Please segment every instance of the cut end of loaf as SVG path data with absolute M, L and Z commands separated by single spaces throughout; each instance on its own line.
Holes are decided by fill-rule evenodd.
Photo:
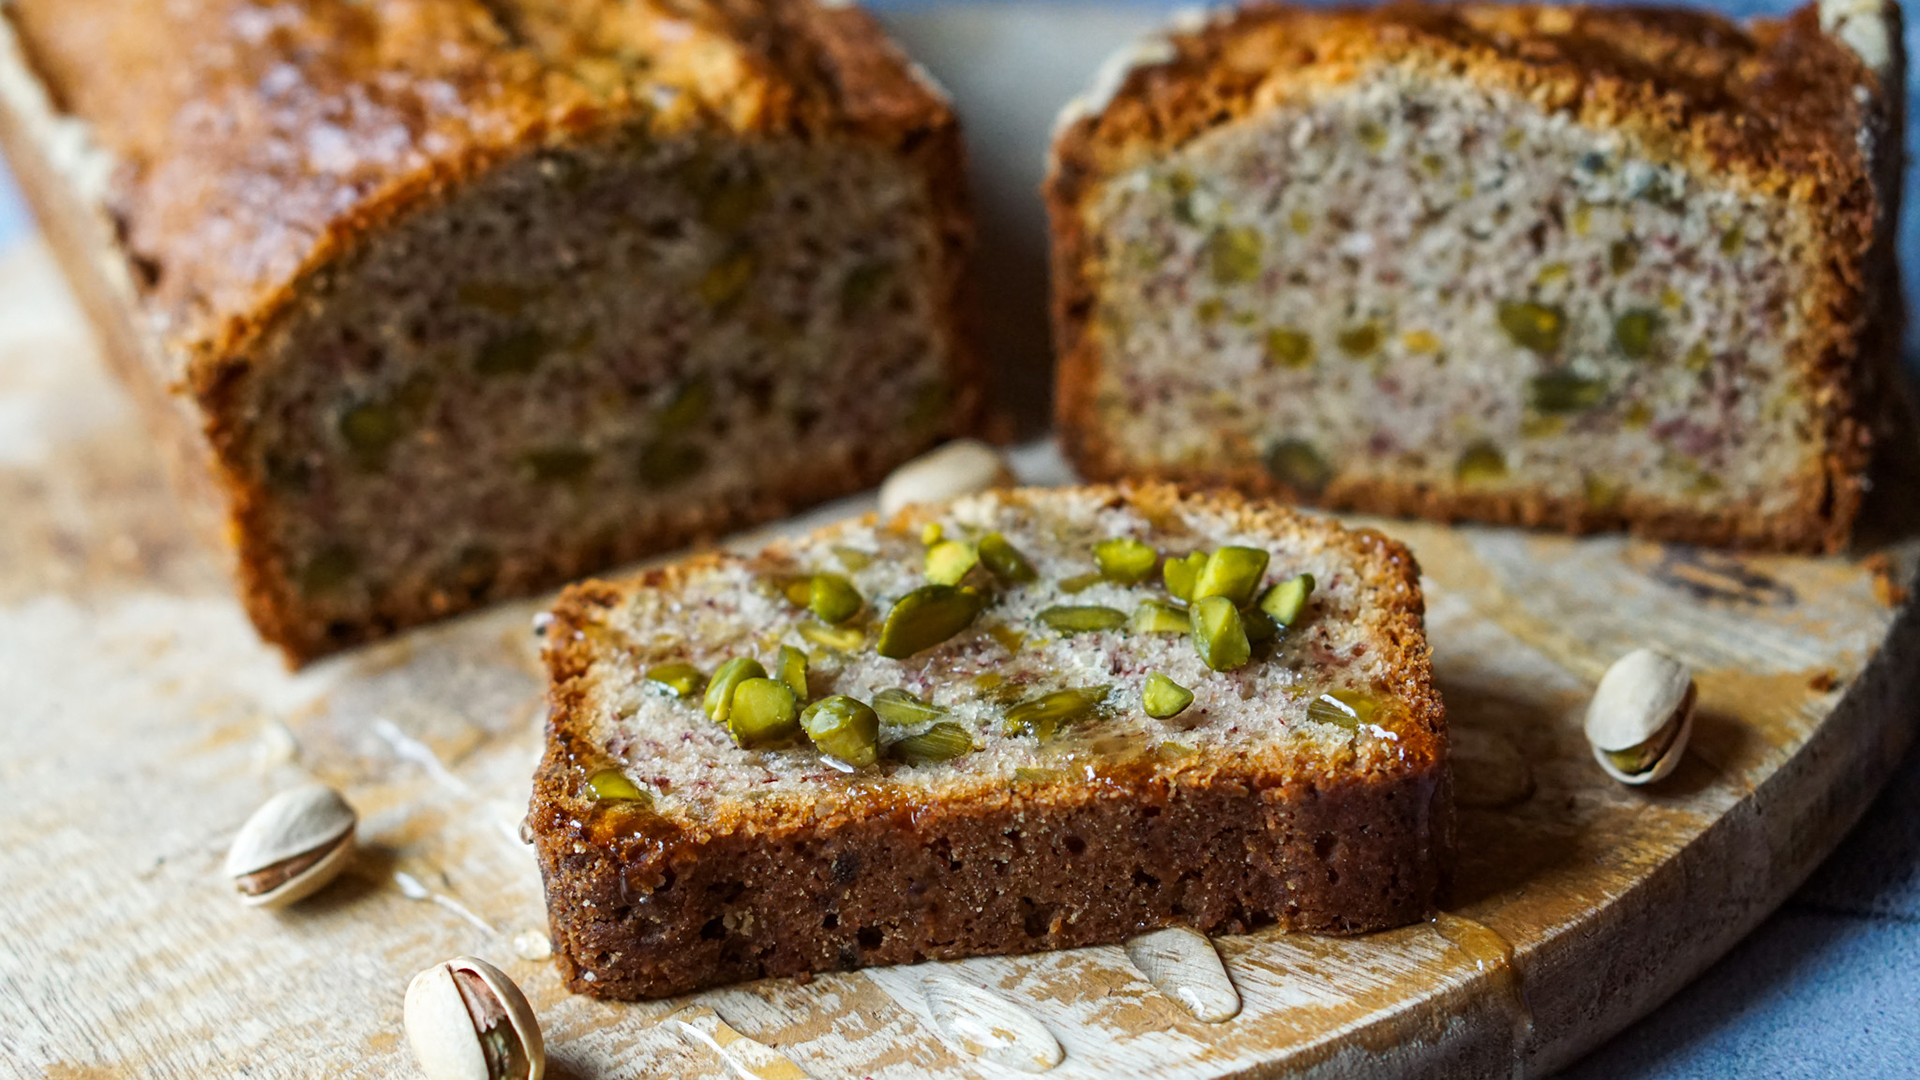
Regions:
M 275 629 L 296 653 L 310 654 L 554 581 L 864 486 L 951 428 L 971 407 L 972 388 L 960 378 L 951 318 L 951 258 L 928 177 L 907 160 L 868 143 L 651 135 L 639 129 L 509 162 L 367 242 L 364 249 L 314 282 L 313 297 L 269 335 L 244 380 L 240 459 L 258 496 L 247 510 Z
M 1418 919 L 1435 899 L 1448 840 L 1444 728 L 1428 672 L 1416 570 L 1408 553 L 1386 539 L 1225 497 L 1180 497 L 1171 487 L 988 493 L 874 522 L 840 526 L 748 559 L 716 558 L 668 568 L 622 585 L 591 584 L 568 591 L 546 636 L 554 717 L 530 819 L 545 870 L 557 950 L 575 989 L 613 997 L 658 996 L 743 978 L 1113 941 L 1168 922 L 1222 931 L 1265 925 L 1350 933 Z M 1208 670 L 1188 635 L 1119 627 L 1069 634 L 1041 614 L 1060 603 L 1132 612 L 1143 600 L 1167 598 L 1160 581 L 1068 583 L 1092 571 L 1094 542 L 1135 537 L 1171 556 L 1235 543 L 1271 552 L 1268 584 L 1311 572 L 1319 583 L 1305 617 L 1235 671 Z M 751 656 L 771 668 L 782 644 L 809 653 L 809 697 L 905 690 L 940 709 L 938 718 L 883 725 L 881 762 L 849 772 L 807 742 L 743 750 L 699 706 L 645 677 L 650 668 L 685 662 L 711 674 L 724 660 Z M 966 580 L 994 596 L 976 622 L 942 644 L 898 661 L 877 655 L 873 641 L 895 599 L 921 585 L 927 524 L 953 539 L 1000 533 L 1034 565 L 1036 581 L 1011 585 L 976 567 Z M 822 647 L 781 583 L 820 571 L 847 575 L 869 603 L 839 646 Z M 1053 729 L 1009 723 L 1015 706 L 1067 689 L 1104 691 L 1100 706 Z M 959 725 L 974 749 L 950 760 L 916 763 L 891 748 L 937 724 Z M 1163 720 L 1147 715 L 1141 695 L 1156 671 L 1194 692 L 1188 709 Z M 611 768 L 646 796 L 639 802 L 597 799 L 591 778 Z M 1328 713 L 1326 695 L 1357 704 L 1364 717 Z

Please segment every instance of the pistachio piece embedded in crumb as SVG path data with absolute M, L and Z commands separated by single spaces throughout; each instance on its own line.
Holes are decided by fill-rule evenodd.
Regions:
M 704 711 L 717 723 L 724 725 L 728 722 L 733 699 L 738 685 L 748 679 L 767 677 L 767 671 L 758 661 L 750 657 L 736 657 L 723 662 L 716 670 L 706 689 L 703 700 Z
M 1161 673 L 1156 671 L 1149 675 L 1143 690 L 1142 705 L 1148 715 L 1157 719 L 1169 719 L 1184 711 L 1194 700 L 1194 693 Z
M 1068 688 L 1048 693 L 1009 708 L 1004 717 L 1004 732 L 1010 735 L 1033 735 L 1043 740 L 1052 738 L 1062 726 L 1091 716 L 1110 694 L 1112 686 Z
M 1016 584 L 1030 583 L 1037 579 L 1037 571 L 1030 561 L 1001 534 L 996 532 L 982 537 L 978 544 L 979 561 L 997 578 L 1005 582 Z
M 1101 574 L 1110 580 L 1123 584 L 1137 584 L 1147 579 L 1158 562 L 1158 553 L 1154 548 L 1136 539 L 1123 537 L 1104 540 L 1093 545 L 1093 556 Z
M 974 591 L 949 585 L 931 584 L 909 592 L 894 604 L 883 625 L 877 648 L 879 655 L 893 659 L 903 659 L 943 643 L 971 625 L 985 605 L 984 597 Z
M 948 714 L 949 709 L 924 700 L 904 689 L 888 688 L 877 692 L 872 699 L 872 706 L 880 718 L 891 724 L 910 726 L 938 719 Z
M 601 801 L 626 801 L 652 803 L 652 797 L 636 784 L 622 771 L 616 768 L 602 768 L 589 775 L 586 780 L 586 787 L 594 799 Z
M 920 733 L 906 737 L 887 746 L 888 756 L 910 767 L 939 763 L 955 759 L 971 753 L 978 748 L 973 735 L 958 723 L 943 721 Z
M 1251 643 L 1247 635 L 1244 623 L 1234 602 L 1225 596 L 1212 596 L 1196 601 L 1190 610 L 1190 633 L 1197 652 L 1208 667 L 1216 671 L 1230 671 L 1245 665 L 1251 659 Z
M 879 718 L 873 708 L 848 695 L 833 695 L 809 705 L 800 717 L 801 727 L 821 751 L 847 764 L 860 768 L 874 764 L 878 757 Z
M 705 678 L 702 672 L 692 664 L 681 662 L 674 662 L 649 668 L 645 674 L 647 680 L 662 686 L 678 697 L 685 698 L 690 696 L 704 684 Z
M 750 749 L 783 744 L 799 733 L 798 698 L 789 686 L 774 679 L 761 677 L 741 680 L 731 695 L 726 722 L 729 732 L 740 747 Z
M 1050 628 L 1062 633 L 1071 634 L 1119 629 L 1127 624 L 1128 619 L 1125 613 L 1110 607 L 1091 605 L 1055 605 L 1038 612 L 1036 618 Z

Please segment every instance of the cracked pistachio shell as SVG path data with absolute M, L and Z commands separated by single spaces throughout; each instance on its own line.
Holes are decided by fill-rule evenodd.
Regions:
M 479 958 L 462 955 L 417 973 L 407 988 L 404 1006 L 404 1025 L 415 1061 L 429 1080 L 542 1080 L 545 1069 L 544 1041 L 537 1019 L 520 989 L 499 969 Z
M 978 440 L 960 438 L 897 468 L 882 484 L 879 495 L 879 506 L 882 517 L 891 517 L 910 505 L 936 502 L 997 487 L 1010 486 L 1014 480 L 1000 453 L 993 447 Z
M 1599 766 L 1618 781 L 1633 785 L 1649 784 L 1665 777 L 1677 767 L 1690 737 L 1696 692 L 1689 667 L 1656 651 L 1642 648 L 1631 652 L 1613 664 L 1602 678 L 1589 705 L 1584 728 Z
M 234 883 L 242 902 L 250 906 L 279 907 L 309 896 L 331 881 L 350 861 L 358 815 L 335 790 L 318 783 L 309 783 L 277 794 L 260 807 L 239 830 L 224 862 L 224 872 Z

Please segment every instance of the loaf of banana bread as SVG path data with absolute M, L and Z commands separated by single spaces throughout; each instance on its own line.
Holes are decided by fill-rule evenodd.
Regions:
M 1152 486 L 991 492 L 836 526 L 749 557 L 709 555 L 617 583 L 589 582 L 565 591 L 544 631 L 550 710 L 547 751 L 536 778 L 527 828 L 544 873 L 556 958 L 574 990 L 615 998 L 657 997 L 749 978 L 1111 942 L 1169 923 L 1227 932 L 1263 925 L 1350 934 L 1419 920 L 1437 900 L 1450 847 L 1451 798 L 1442 707 L 1431 683 L 1416 563 L 1397 542 L 1270 506 Z
M 804 0 L 324 0 L 275 6 L 230 0 L 129 4 L 99 0 L 13 0 L 0 6 L 0 139 L 120 370 L 147 406 L 236 561 L 245 604 L 261 632 L 296 660 L 865 486 L 974 414 L 980 383 L 957 316 L 968 225 L 957 126 L 944 100 L 859 9 Z
M 1129 50 L 1062 119 L 1050 176 L 1061 433 L 1087 477 L 1150 476 L 1225 483 L 1340 508 L 1586 530 L 1612 528 L 1685 541 L 1808 551 L 1844 546 L 1861 499 L 1876 409 L 1895 396 L 1901 309 L 1891 244 L 1898 201 L 1904 77 L 1898 10 L 1889 0 L 1833 0 L 1783 19 L 1740 25 L 1713 14 L 1641 8 L 1426 3 L 1315 11 L 1262 3 L 1180 25 Z

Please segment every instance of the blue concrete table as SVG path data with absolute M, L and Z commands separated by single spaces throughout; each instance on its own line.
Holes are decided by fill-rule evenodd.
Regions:
M 1811 1077 L 1920 1077 L 1920 743 L 1916 745 L 1853 835 L 1768 922 L 1690 987 L 1566 1074 L 1579 1080 L 1674 1078 L 1769 1080 Z M 33 228 L 10 181 L 0 171 L 0 250 L 27 240 Z M 1920 213 L 1909 212 L 1902 226 L 1903 259 L 1909 283 L 1920 277 Z M 1909 170 L 1907 204 L 1915 208 L 1914 172 Z M 1909 51 L 1920 51 L 1920 33 L 1909 31 Z M 1784 5 L 1754 4 L 1745 10 L 1778 9 Z

